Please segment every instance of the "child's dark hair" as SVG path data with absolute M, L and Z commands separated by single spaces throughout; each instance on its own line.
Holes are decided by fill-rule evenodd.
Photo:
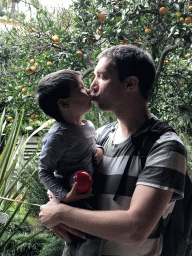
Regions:
M 37 101 L 40 107 L 44 112 L 47 115 L 53 118 L 57 121 L 63 121 L 57 102 L 60 99 L 64 99 L 70 97 L 72 89 L 76 86 L 77 86 L 77 77 L 80 76 L 80 73 L 76 71 L 70 70 L 61 70 L 56 72 L 55 72 L 48 75 L 41 79 L 38 85 L 37 90 Z
M 148 97 L 152 89 L 155 77 L 155 66 L 152 57 L 144 50 L 135 46 L 131 45 L 123 45 L 119 46 L 115 46 L 101 52 L 99 56 L 97 57 L 100 59 L 104 57 L 111 59 L 113 64 L 117 71 L 119 76 L 119 80 L 122 82 L 123 81 L 127 78 L 131 76 L 135 76 L 138 77 L 139 81 L 140 94 L 144 100 L 148 100 Z

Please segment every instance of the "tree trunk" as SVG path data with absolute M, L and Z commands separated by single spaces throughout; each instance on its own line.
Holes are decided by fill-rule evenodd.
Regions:
M 15 16 L 15 12 L 16 0 L 12 0 L 11 13 L 11 19 L 13 19 L 14 21 Z

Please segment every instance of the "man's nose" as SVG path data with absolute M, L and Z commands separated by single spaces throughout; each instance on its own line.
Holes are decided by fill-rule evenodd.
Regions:
M 90 86 L 90 89 L 93 90 L 96 85 L 96 80 L 95 78 Z

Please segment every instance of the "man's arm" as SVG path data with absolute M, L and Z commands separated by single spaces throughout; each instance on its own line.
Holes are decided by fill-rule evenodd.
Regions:
M 106 239 L 111 240 L 119 241 L 127 243 L 129 242 L 134 243 L 141 243 L 145 241 L 158 222 L 173 194 L 171 191 L 167 191 L 148 186 L 141 185 L 137 185 L 131 201 L 130 209 L 126 210 L 102 211 L 92 211 L 70 207 L 70 206 L 62 204 L 54 204 L 54 202 L 49 202 L 48 204 L 41 206 L 40 218 L 43 224 L 49 228 L 51 228 L 61 223 L 80 231 Z

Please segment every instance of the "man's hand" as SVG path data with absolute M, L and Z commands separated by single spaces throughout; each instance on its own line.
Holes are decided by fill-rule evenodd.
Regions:
M 52 199 L 46 204 L 41 206 L 40 209 L 39 217 L 40 217 L 42 224 L 48 228 L 51 228 L 59 224 L 60 223 L 60 219 L 59 215 L 60 211 L 60 207 L 63 205 L 57 200 Z
M 96 148 L 95 150 L 94 148 L 93 155 L 93 163 L 97 165 L 99 165 L 101 162 L 103 158 L 103 149 L 101 148 Z
M 77 182 L 75 182 L 71 190 L 61 201 L 65 203 L 77 201 L 81 199 L 85 199 L 90 197 L 92 193 L 92 189 L 88 192 L 84 194 L 79 194 L 77 191 L 77 184 L 78 186 Z
M 61 206 L 64 204 L 62 204 L 56 199 L 52 193 L 52 192 L 49 191 L 48 194 L 52 197 L 50 201 L 46 204 L 41 206 L 39 216 L 43 225 L 44 225 L 48 228 L 51 228 L 55 234 L 57 236 L 63 240 L 69 243 L 73 242 L 72 241 L 69 234 L 70 233 L 79 237 L 83 239 L 87 239 L 86 238 L 85 234 L 81 232 L 66 225 L 59 223 L 60 222 L 60 218 L 58 214 L 60 211 L 60 204 Z
M 72 241 L 70 237 L 70 233 L 71 234 L 75 235 L 83 239 L 87 239 L 86 238 L 85 234 L 79 231 L 69 227 L 63 224 L 60 224 L 52 228 L 53 231 L 56 236 L 65 241 L 69 243 L 73 242 Z

